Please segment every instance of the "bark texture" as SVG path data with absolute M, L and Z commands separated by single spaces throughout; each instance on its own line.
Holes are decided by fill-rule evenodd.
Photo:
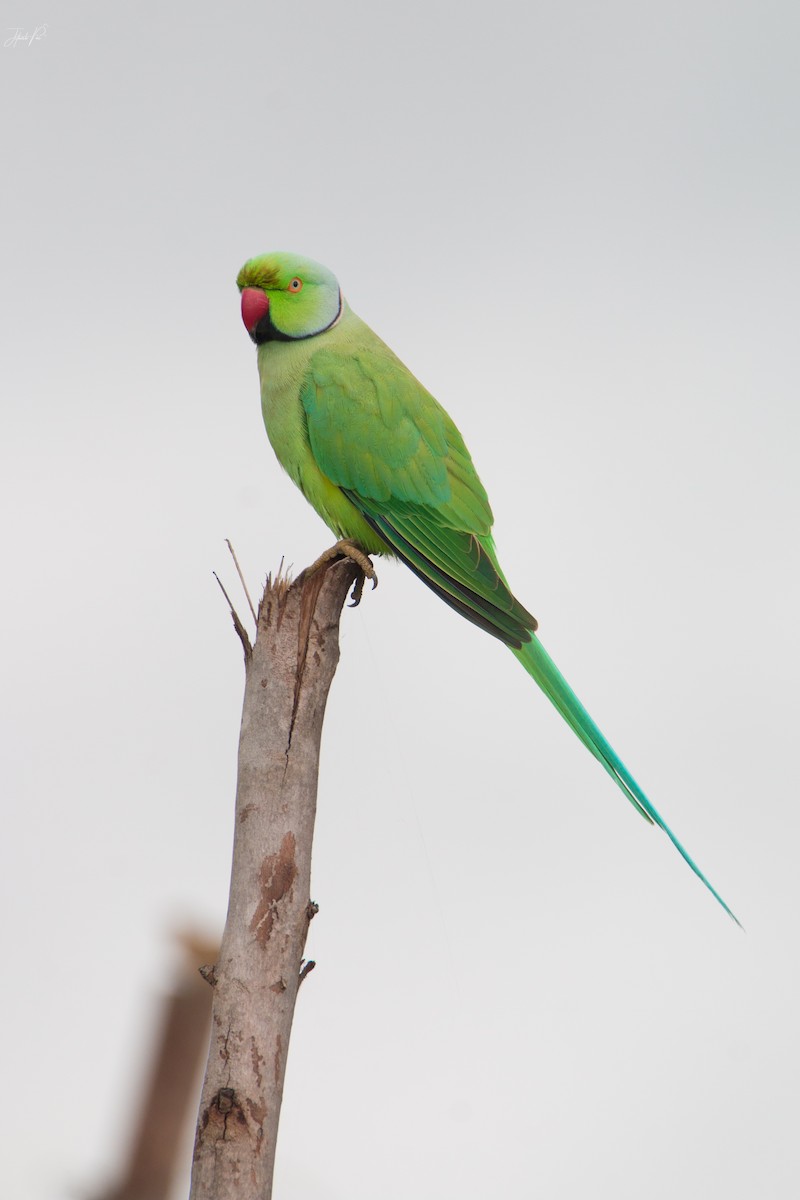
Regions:
M 271 1195 L 277 1134 L 289 1040 L 309 921 L 314 913 L 309 891 L 321 732 L 327 696 L 339 656 L 338 630 L 342 604 L 360 570 L 346 559 L 291 583 L 269 581 L 259 608 L 257 636 L 252 650 L 238 625 L 245 646 L 246 680 L 239 752 L 233 861 L 228 913 L 218 964 L 206 977 L 214 988 L 210 1052 L 198 1118 L 190 1200 L 267 1200 Z

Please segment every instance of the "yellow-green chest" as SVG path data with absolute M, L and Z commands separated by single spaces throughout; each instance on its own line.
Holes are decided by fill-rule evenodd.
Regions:
M 302 400 L 302 389 L 308 374 L 310 360 L 316 348 L 314 338 L 293 343 L 269 342 L 259 348 L 258 361 L 261 390 L 262 412 L 268 436 L 278 460 L 309 502 L 338 537 L 354 540 L 368 553 L 391 553 L 384 541 L 376 534 L 340 489 L 320 470 L 310 446 L 306 415 Z
M 262 414 L 269 439 L 280 463 L 298 486 L 303 487 L 302 480 L 304 458 L 310 453 L 305 412 L 302 405 L 301 392 L 311 355 L 305 342 L 292 343 L 268 343 L 258 349 L 258 362 L 261 390 Z

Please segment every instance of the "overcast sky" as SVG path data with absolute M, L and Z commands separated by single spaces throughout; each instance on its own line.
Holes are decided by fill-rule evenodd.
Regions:
M 647 792 L 748 929 L 741 935 L 659 832 L 646 827 L 502 646 L 459 619 L 399 565 L 379 564 L 380 588 L 342 618 L 342 656 L 324 731 L 309 952 L 319 966 L 302 990 L 289 1061 L 275 1191 L 284 1200 L 485 1200 L 485 1196 L 673 1200 L 794 1196 L 798 1180 L 798 613 L 798 296 L 800 184 L 800 9 L 793 0 L 545 3 L 232 3 L 217 9 L 21 0 L 3 5 L 4 41 L 47 24 L 43 37 L 0 47 L 3 126 L 0 493 L 3 581 L 0 593 L 4 1071 L 3 1193 L 28 1200 L 63 1200 L 114 1176 L 148 1052 L 151 1014 L 171 979 L 170 930 L 185 922 L 219 934 L 226 906 L 243 671 L 240 650 L 211 570 L 237 586 L 223 539 L 231 537 L 253 590 L 283 557 L 300 570 L 332 537 L 278 467 L 261 425 L 255 353 L 241 325 L 234 277 L 245 258 L 272 249 L 295 249 L 332 267 L 353 305 L 454 415 L 492 499 L 500 559 L 519 599 L 539 617 L 542 639 Z

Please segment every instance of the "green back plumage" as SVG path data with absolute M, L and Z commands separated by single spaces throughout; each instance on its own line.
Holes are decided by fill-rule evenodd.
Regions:
M 332 274 L 313 262 L 288 255 L 267 255 L 246 264 L 239 276 L 239 288 L 262 288 L 269 300 L 270 321 L 259 326 L 259 364 L 265 425 L 280 462 L 334 532 L 359 543 L 367 552 L 391 553 L 399 557 L 440 597 L 463 616 L 507 645 L 579 738 L 647 821 L 663 829 L 687 863 L 733 919 L 734 915 L 685 850 L 595 724 L 544 649 L 536 633 L 537 621 L 512 594 L 500 567 L 491 534 L 493 518 L 487 497 L 459 431 L 445 411 L 382 341 L 349 309 Z M 290 281 L 305 274 L 301 291 L 289 294 Z

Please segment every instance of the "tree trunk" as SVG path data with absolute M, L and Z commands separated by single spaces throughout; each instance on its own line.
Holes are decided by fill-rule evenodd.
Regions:
M 245 647 L 246 684 L 240 737 L 233 860 L 228 913 L 218 964 L 205 974 L 214 987 L 210 1052 L 198 1117 L 190 1200 L 270 1200 L 288 1046 L 309 921 L 316 910 L 309 893 L 321 731 L 328 692 L 339 657 L 338 628 L 343 601 L 360 570 L 347 558 L 290 583 L 269 580 L 259 608 L 257 636 L 252 650 L 236 615 L 233 619 Z

